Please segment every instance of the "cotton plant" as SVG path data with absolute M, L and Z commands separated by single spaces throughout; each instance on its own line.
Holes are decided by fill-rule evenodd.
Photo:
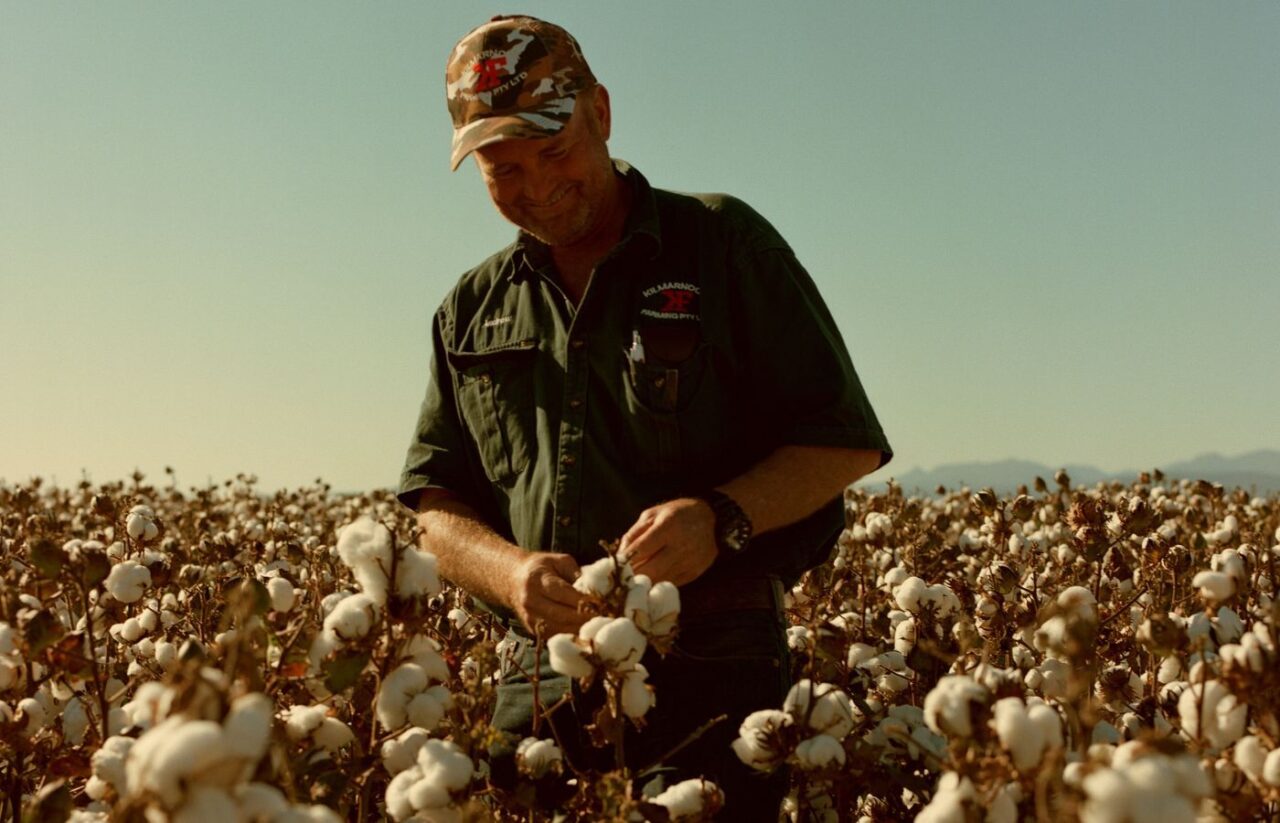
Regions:
M 292 705 L 279 714 L 283 723 L 288 739 L 293 742 L 313 746 L 332 753 L 339 751 L 354 742 L 355 738 L 351 729 L 344 721 L 334 715 L 328 706 L 321 704 L 314 705 Z
M 398 823 L 412 818 L 440 823 L 450 823 L 463 820 L 460 802 L 466 797 L 466 790 L 475 776 L 475 765 L 463 750 L 450 741 L 429 738 L 418 749 L 415 764 L 394 775 L 386 789 L 385 800 L 388 814 Z
M 863 719 L 846 692 L 832 684 L 803 679 L 791 688 L 780 709 L 764 709 L 749 714 L 740 725 L 738 737 L 731 744 L 734 752 L 744 764 L 760 772 L 771 772 L 786 762 L 806 771 L 819 771 L 839 768 L 846 763 L 847 755 L 842 742 Z
M 677 632 L 680 606 L 678 589 L 668 581 L 654 583 L 645 575 L 634 574 L 630 564 L 612 555 L 582 567 L 573 587 L 587 597 L 588 609 L 598 612 L 585 621 L 576 634 L 564 633 L 553 635 L 547 642 L 550 664 L 556 672 L 576 679 L 588 685 L 598 679 L 604 682 L 610 710 L 639 726 L 658 698 L 647 681 L 648 669 L 640 662 L 651 644 L 660 654 L 669 650 Z

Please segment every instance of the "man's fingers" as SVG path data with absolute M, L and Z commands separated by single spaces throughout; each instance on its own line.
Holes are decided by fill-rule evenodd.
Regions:
M 542 594 L 549 601 L 577 609 L 576 608 L 582 597 L 582 594 L 563 578 L 553 576 L 549 574 L 542 579 Z
M 654 522 L 652 517 L 647 510 L 638 519 L 623 536 L 620 541 L 620 552 L 625 557 L 630 555 L 630 549 L 633 543 L 651 528 Z
M 653 528 L 649 528 L 633 540 L 627 547 L 624 556 L 632 565 L 633 569 L 637 569 L 638 565 L 646 562 L 661 550 L 666 542 L 661 530 Z

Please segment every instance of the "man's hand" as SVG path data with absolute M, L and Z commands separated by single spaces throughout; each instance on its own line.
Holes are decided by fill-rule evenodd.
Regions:
M 620 544 L 620 555 L 631 562 L 634 572 L 649 576 L 653 582 L 668 581 L 680 586 L 695 580 L 711 566 L 718 554 L 715 538 L 715 518 L 710 506 L 705 501 L 695 498 L 680 498 L 646 509 L 623 537 Z
M 546 638 L 561 632 L 577 633 L 585 618 L 577 609 L 583 595 L 571 586 L 579 571 L 578 565 L 569 555 L 543 552 L 531 552 L 514 567 L 508 604 L 531 633 Z

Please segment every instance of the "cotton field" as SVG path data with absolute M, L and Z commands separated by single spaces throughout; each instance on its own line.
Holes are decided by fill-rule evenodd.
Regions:
M 649 775 L 583 772 L 547 735 L 505 741 L 490 726 L 496 675 L 504 661 L 503 629 L 437 576 L 435 557 L 416 548 L 413 518 L 388 493 L 336 496 L 323 484 L 267 496 L 248 475 L 215 487 L 182 490 L 132 481 L 67 489 L 34 482 L 0 488 L 0 819 L 186 821 L 710 820 L 725 801 L 720 788 L 703 779 L 665 785 Z M 1280 815 L 1280 661 L 1275 593 L 1280 545 L 1280 499 L 1152 474 L 1130 483 L 1079 488 L 1064 473 L 1008 496 L 966 489 L 925 496 L 847 491 L 847 526 L 827 563 L 788 594 L 789 643 L 795 686 L 782 705 L 746 717 L 731 748 L 744 763 L 760 772 L 788 769 L 793 789 L 783 808 L 791 820 L 948 821 L 1086 820 L 1098 823 L 1273 820 Z M 585 567 L 575 585 L 592 603 L 582 630 L 547 640 L 553 668 L 604 696 L 597 724 L 601 746 L 624 750 L 628 733 L 663 696 L 650 685 L 640 655 L 679 644 L 680 592 L 607 557 Z M 497 787 L 488 752 L 499 743 L 516 748 L 515 787 Z

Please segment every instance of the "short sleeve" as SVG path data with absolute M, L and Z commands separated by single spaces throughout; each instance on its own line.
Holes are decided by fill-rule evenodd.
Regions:
M 831 314 L 807 271 L 785 244 L 748 246 L 739 253 L 738 324 L 748 352 L 746 370 L 752 396 L 756 399 L 758 413 L 768 419 L 781 444 L 842 447 L 881 451 L 880 467 L 889 462 L 893 453 L 856 373 L 848 351 Z
M 433 348 L 426 391 L 401 474 L 397 496 L 405 506 L 416 510 L 420 491 L 429 488 L 447 489 L 468 500 L 475 500 L 474 482 L 467 454 L 470 442 L 460 417 L 454 394 L 452 377 L 445 362 L 441 325 L 442 312 L 438 312 L 433 323 Z

